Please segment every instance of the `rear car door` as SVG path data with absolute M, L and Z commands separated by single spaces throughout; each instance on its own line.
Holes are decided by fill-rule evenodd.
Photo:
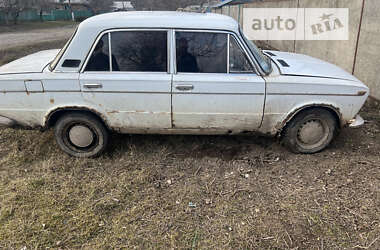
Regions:
M 176 50 L 176 73 L 173 77 L 173 102 L 173 126 L 178 129 L 203 129 L 240 131 L 245 130 L 252 131 L 257 129 L 261 125 L 265 95 L 265 81 L 256 71 L 242 44 L 236 36 L 227 32 L 215 31 L 198 31 L 176 30 L 174 39 Z
M 117 30 L 107 32 L 101 35 L 99 40 L 93 50 L 80 77 L 80 84 L 85 101 L 90 105 L 106 114 L 107 119 L 111 126 L 122 130 L 160 129 L 171 128 L 171 83 L 172 77 L 169 73 L 169 44 L 171 33 L 166 30 Z

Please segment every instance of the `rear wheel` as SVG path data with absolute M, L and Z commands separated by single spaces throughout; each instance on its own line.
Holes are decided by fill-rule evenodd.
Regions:
M 296 115 L 287 125 L 283 132 L 282 142 L 292 151 L 296 153 L 301 153 L 310 154 L 322 151 L 324 149 L 330 144 L 337 131 L 337 122 L 333 114 L 325 109 L 316 108 L 314 109 L 306 110 Z
M 85 113 L 68 113 L 61 117 L 57 122 L 55 126 L 55 136 L 58 144 L 62 150 L 72 156 L 84 158 L 87 157 L 96 157 L 103 153 L 107 146 L 108 142 L 109 134 L 107 129 L 101 121 L 96 116 Z

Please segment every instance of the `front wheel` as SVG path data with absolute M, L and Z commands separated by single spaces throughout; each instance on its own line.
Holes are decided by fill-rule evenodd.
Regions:
M 324 109 L 317 108 L 313 109 L 307 110 L 298 114 L 288 123 L 283 132 L 282 143 L 295 153 L 299 153 L 310 154 L 319 152 L 326 148 L 330 144 L 338 129 L 336 120 L 332 113 Z
M 75 157 L 85 158 L 86 157 L 96 157 L 103 153 L 107 146 L 109 135 L 108 130 L 98 118 L 92 115 L 85 113 L 68 113 L 61 117 L 57 122 L 55 126 L 55 134 L 56 140 L 61 149 L 68 154 Z

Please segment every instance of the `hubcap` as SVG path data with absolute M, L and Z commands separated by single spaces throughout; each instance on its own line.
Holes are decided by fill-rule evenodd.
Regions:
M 300 128 L 298 132 L 298 139 L 303 143 L 307 145 L 313 145 L 319 143 L 325 137 L 326 133 L 325 129 L 322 123 L 318 120 L 312 120 L 303 124 Z
M 71 128 L 69 132 L 69 138 L 70 140 L 75 146 L 84 148 L 89 146 L 93 143 L 94 139 L 94 137 L 93 133 L 88 127 L 81 125 L 76 125 Z

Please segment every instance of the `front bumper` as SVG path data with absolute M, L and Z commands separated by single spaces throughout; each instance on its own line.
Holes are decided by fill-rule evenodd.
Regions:
M 15 121 L 12 120 L 8 118 L 0 116 L 0 127 L 11 127 L 15 125 L 16 124 Z
M 358 128 L 364 125 L 365 121 L 364 120 L 360 115 L 356 115 L 354 119 L 350 120 L 348 123 L 350 128 Z

